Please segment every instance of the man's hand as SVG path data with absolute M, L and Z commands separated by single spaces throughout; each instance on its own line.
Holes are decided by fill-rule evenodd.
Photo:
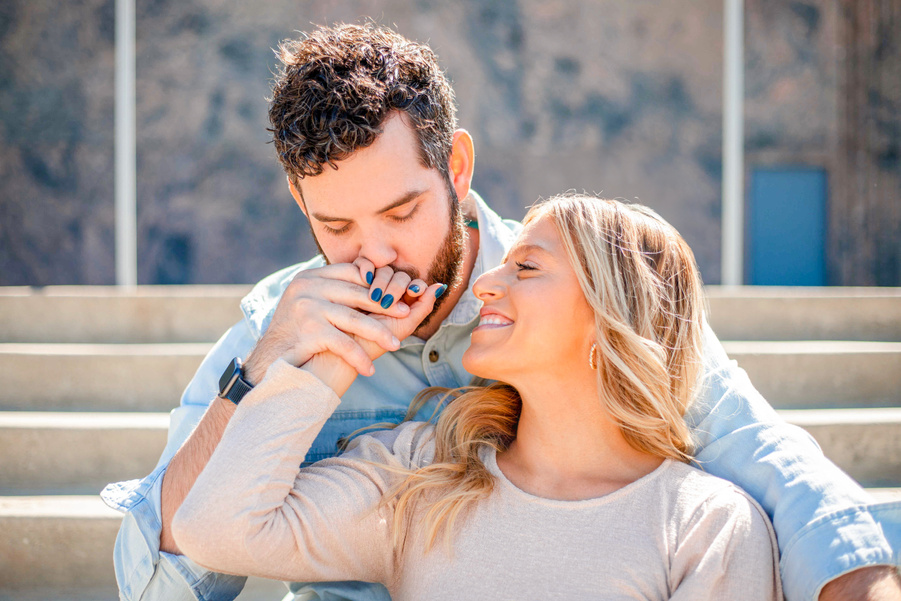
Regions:
M 447 287 L 439 283 L 427 287 L 420 279 L 411 284 L 408 276 L 402 272 L 392 271 L 388 274 L 382 273 L 383 283 L 388 291 L 396 289 L 401 293 L 412 285 L 416 287 L 415 293 L 411 291 L 407 298 L 415 298 L 406 316 L 400 317 L 372 314 L 372 318 L 387 329 L 398 339 L 403 339 L 412 334 L 420 323 L 429 315 L 437 299 Z M 334 390 L 338 396 L 342 395 L 352 383 L 358 373 L 341 357 L 331 352 L 326 351 L 315 355 L 301 367 L 315 375 Z M 385 352 L 383 348 L 371 341 L 355 335 L 353 340 L 366 352 L 369 359 L 373 361 Z M 376 287 L 381 283 L 376 278 L 371 286 Z
M 897 568 L 890 566 L 873 566 L 858 569 L 833 580 L 826 584 L 819 597 L 819 601 L 901 601 L 901 581 Z
M 364 350 L 363 344 L 375 345 L 384 352 L 399 349 L 399 340 L 386 324 L 374 318 L 373 313 L 400 319 L 410 315 L 410 306 L 401 300 L 408 286 L 425 289 L 425 282 L 411 282 L 409 276 L 401 272 L 395 273 L 389 267 L 373 270 L 372 263 L 359 258 L 354 264 L 336 264 L 300 272 L 287 287 L 275 311 L 271 323 L 245 363 L 245 375 L 251 384 L 259 384 L 270 364 L 280 357 L 297 367 L 305 363 L 315 354 L 329 352 L 339 357 L 361 375 L 371 375 L 374 371 L 371 354 Z

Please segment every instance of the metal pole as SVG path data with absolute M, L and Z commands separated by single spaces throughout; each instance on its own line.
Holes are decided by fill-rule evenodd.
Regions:
M 743 35 L 743 0 L 724 0 L 724 63 L 723 80 L 724 84 L 723 105 L 723 184 L 722 217 L 722 268 L 721 279 L 723 285 L 743 285 L 744 233 L 744 213 L 743 98 L 744 94 Z
M 116 74 L 115 83 L 115 241 L 116 283 L 121 286 L 135 286 L 137 281 L 136 224 L 136 179 L 135 102 L 135 0 L 116 0 L 115 57 Z

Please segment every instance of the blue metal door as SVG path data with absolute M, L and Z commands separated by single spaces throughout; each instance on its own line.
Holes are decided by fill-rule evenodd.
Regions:
M 748 245 L 748 283 L 756 285 L 820 286 L 826 285 L 826 216 L 827 178 L 824 169 L 800 167 L 799 168 L 757 168 L 752 171 L 749 210 Z

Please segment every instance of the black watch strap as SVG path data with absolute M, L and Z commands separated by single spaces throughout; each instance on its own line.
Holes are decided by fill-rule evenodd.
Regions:
M 240 376 L 233 384 L 229 391 L 228 391 L 224 397 L 237 405 L 250 390 L 254 387 L 248 383 Z
M 221 377 L 219 384 L 219 396 L 232 402 L 237 406 L 242 399 L 253 387 L 243 377 L 244 373 L 242 364 L 240 358 L 234 358 L 229 365 Z

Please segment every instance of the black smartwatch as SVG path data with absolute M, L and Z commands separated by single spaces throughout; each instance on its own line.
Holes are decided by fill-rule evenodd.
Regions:
M 241 400 L 253 387 L 243 378 L 244 374 L 241 359 L 236 357 L 232 360 L 227 368 L 220 378 L 219 383 L 219 397 L 229 400 L 237 406 Z

